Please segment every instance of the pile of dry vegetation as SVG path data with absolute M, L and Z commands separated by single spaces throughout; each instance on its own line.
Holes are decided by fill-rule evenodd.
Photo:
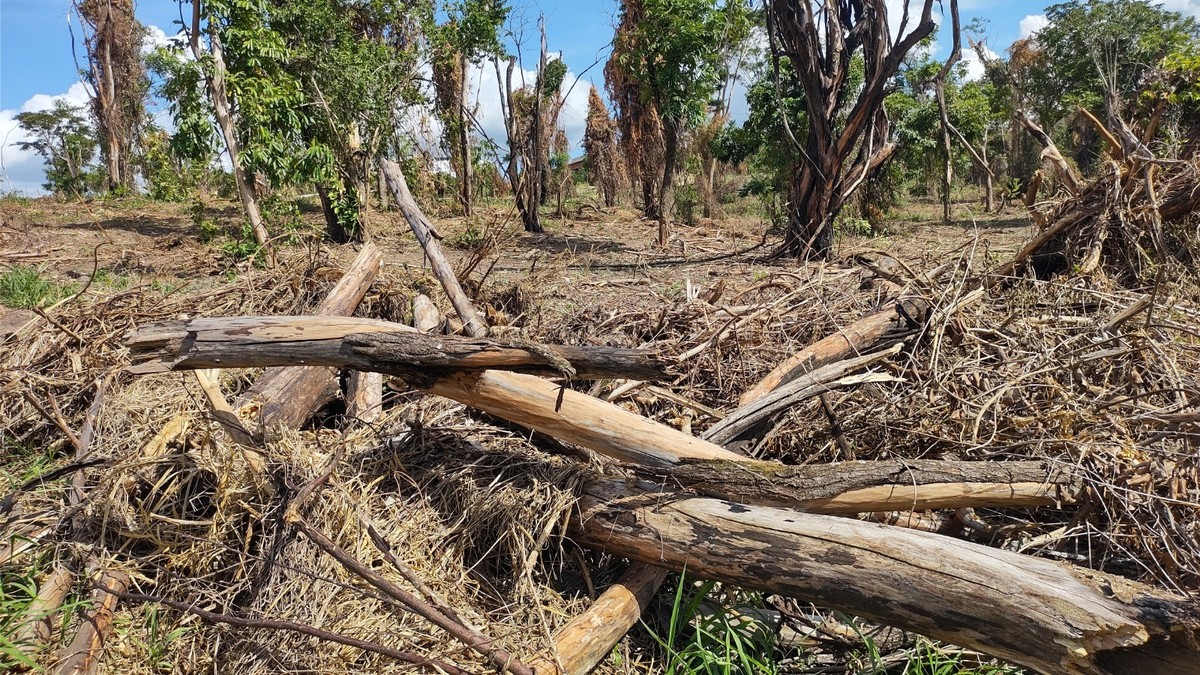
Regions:
M 1005 262 L 969 246 L 931 270 L 884 257 L 781 271 L 740 289 L 719 282 L 651 308 L 578 311 L 555 323 L 516 325 L 494 340 L 450 337 L 420 284 L 378 277 L 379 254 L 368 244 L 344 276 L 310 254 L 211 293 L 148 295 L 143 288 L 51 307 L 6 340 L 3 357 L 4 437 L 8 446 L 69 457 L 4 497 L 2 566 L 35 565 L 43 572 L 29 615 L 9 619 L 5 630 L 20 639 L 4 658 L 79 672 L 112 671 L 390 671 L 418 666 L 450 672 L 586 672 L 629 629 L 669 568 L 716 581 L 762 593 L 774 610 L 768 628 L 797 669 L 824 668 L 861 626 L 830 609 L 898 627 L 1045 672 L 1123 672 L 1153 662 L 1158 672 L 1189 672 L 1199 647 L 1200 609 L 1188 595 L 1200 580 L 1200 472 L 1195 442 L 1200 429 L 1200 295 L 1192 277 L 1157 273 L 1198 244 L 1190 210 L 1166 219 L 1151 208 L 1185 188 L 1173 178 L 1183 167 L 1131 172 L 1146 183 L 1106 189 L 1106 176 L 1054 210 L 1042 237 Z M 1053 242 L 1069 257 L 1096 241 L 1122 243 L 1081 274 L 1039 279 L 1025 268 Z M 603 672 L 660 669 L 661 650 L 627 640 Z M 513 317 L 538 300 L 532 282 L 520 292 L 482 290 Z M 405 213 L 435 262 L 441 257 L 415 209 Z M 316 320 L 204 319 L 209 317 L 330 315 Z M 458 283 L 435 263 L 437 278 L 454 297 Z M 452 297 L 463 326 L 479 321 Z

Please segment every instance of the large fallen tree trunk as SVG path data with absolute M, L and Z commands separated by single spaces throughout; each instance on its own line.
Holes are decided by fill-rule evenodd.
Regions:
M 311 316 L 204 318 L 156 323 L 141 327 L 126 341 L 135 364 L 130 370 L 140 374 L 197 368 L 264 367 L 287 363 L 315 366 L 349 367 L 361 371 L 378 372 L 401 377 L 417 386 L 459 371 L 498 369 L 566 375 L 581 378 L 661 379 L 665 363 L 652 351 L 603 347 L 550 346 L 524 341 L 512 342 L 423 334 L 408 326 L 373 319 Z
M 854 520 L 698 497 L 671 498 L 662 494 L 641 494 L 621 480 L 589 483 L 571 534 L 580 545 L 705 578 L 802 599 L 979 651 L 1045 673 L 1195 673 L 1200 653 L 1200 604 L 1195 600 L 1164 593 L 1127 580 L 932 534 Z
M 797 507 L 806 511 L 830 514 L 851 514 L 898 509 L 915 510 L 958 508 L 969 502 L 977 506 L 1008 507 L 1046 506 L 1072 501 L 1083 485 L 1071 470 L 1045 461 L 997 462 L 933 460 L 879 460 L 793 466 L 764 461 L 687 460 L 666 469 L 633 468 L 635 473 L 654 484 L 677 487 L 696 494 L 748 504 Z
M 287 367 L 267 371 L 244 393 L 238 398 L 233 407 L 238 413 L 257 420 L 263 431 L 274 427 L 293 428 L 300 427 L 313 412 L 336 397 L 340 391 L 336 372 L 324 367 L 306 367 L 287 363 Z M 317 315 L 344 316 L 351 315 L 363 298 L 379 272 L 382 254 L 374 244 L 367 243 L 363 248 L 334 288 L 315 310 Z

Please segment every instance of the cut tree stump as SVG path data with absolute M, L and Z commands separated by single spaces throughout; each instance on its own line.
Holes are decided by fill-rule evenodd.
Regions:
M 1116 577 L 933 534 L 855 520 L 706 498 L 640 494 L 620 480 L 588 483 L 570 532 L 579 545 L 703 578 L 797 598 L 978 651 L 1044 673 L 1099 674 L 1140 673 L 1193 675 L 1200 660 L 1200 602 Z

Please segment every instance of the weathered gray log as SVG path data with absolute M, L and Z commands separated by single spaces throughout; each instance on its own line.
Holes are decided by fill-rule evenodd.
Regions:
M 1124 579 L 937 535 L 851 519 L 696 497 L 673 498 L 662 494 L 642 495 L 621 480 L 589 483 L 570 531 L 577 544 L 696 576 L 801 599 L 972 649 L 1042 672 L 1080 674 L 1153 673 L 1194 674 L 1200 658 L 1200 605 L 1196 600 L 1169 594 Z
M 746 504 L 795 507 L 810 512 L 841 515 L 902 509 L 913 510 L 969 507 L 1037 507 L 1072 501 L 1083 485 L 1071 469 L 1046 461 L 992 462 L 931 460 L 890 460 L 856 461 L 787 467 L 776 462 L 746 460 L 738 461 L 685 459 L 672 467 L 658 469 L 631 467 L 638 476 L 654 484 Z
M 289 362 L 286 368 L 268 370 L 245 392 L 233 404 L 234 409 L 257 420 L 264 430 L 275 428 L 298 428 L 319 408 L 338 396 L 340 388 L 335 371 L 328 368 L 298 366 Z M 328 295 L 315 309 L 315 314 L 347 316 L 353 313 L 378 274 L 383 255 L 374 244 L 368 243 L 361 250 L 345 273 Z
M 397 204 L 426 255 L 433 273 L 445 290 L 454 308 L 463 322 L 466 334 L 472 337 L 482 337 L 488 334 L 487 324 L 478 313 L 463 290 L 441 248 L 432 225 L 412 196 L 400 167 L 397 163 L 384 159 L 380 161 L 380 168 Z
M 900 344 L 893 348 L 854 358 L 827 364 L 809 373 L 800 375 L 778 388 L 752 400 L 732 412 L 707 431 L 706 438 L 721 445 L 727 445 L 764 420 L 800 402 L 837 388 L 851 386 L 879 379 L 870 377 L 846 378 L 848 374 L 883 360 L 898 353 Z
M 208 318 L 160 322 L 138 328 L 125 340 L 134 363 L 129 372 L 143 374 L 184 369 L 276 366 L 282 364 L 343 367 L 398 376 L 421 389 L 454 372 L 500 369 L 592 378 L 662 379 L 665 363 L 651 351 L 619 348 L 564 346 L 422 334 L 407 326 L 378 320 L 344 317 L 295 316 Z

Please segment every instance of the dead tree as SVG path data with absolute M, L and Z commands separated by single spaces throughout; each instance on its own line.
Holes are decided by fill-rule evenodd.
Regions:
M 616 124 L 594 86 L 589 93 L 589 104 L 586 128 L 583 143 L 588 163 L 591 182 L 596 186 L 606 207 L 612 207 L 616 205 L 619 192 L 625 182 L 625 171 L 620 159 L 617 143 Z
M 458 178 L 457 198 L 466 216 L 471 215 L 473 201 L 472 190 L 472 160 L 466 111 L 465 107 L 469 94 L 469 82 L 467 76 L 467 59 L 465 54 L 444 41 L 435 47 L 432 68 L 436 107 L 444 128 L 444 144 L 449 151 L 451 166 Z
M 917 0 L 906 0 L 894 45 L 885 0 L 839 0 L 822 4 L 809 1 L 770 0 L 767 5 L 768 32 L 773 60 L 787 56 L 803 90 L 808 123 L 807 131 L 788 129 L 789 142 L 794 143 L 803 159 L 800 169 L 789 178 L 788 221 L 785 237 L 785 251 L 801 257 L 827 257 L 832 246 L 833 222 L 847 200 L 896 149 L 887 139 L 889 126 L 882 103 L 904 58 L 918 42 L 931 34 L 935 26 L 932 16 L 933 0 L 920 0 L 920 16 L 910 29 L 910 8 Z M 862 56 L 863 84 L 854 90 L 848 84 L 855 55 Z
M 82 0 L 75 3 L 75 8 L 85 26 L 84 41 L 89 63 L 88 78 L 93 88 L 91 105 L 101 142 L 101 152 L 106 168 L 109 191 L 133 187 L 133 177 L 130 162 L 131 149 L 144 115 L 142 100 L 145 89 L 144 65 L 140 54 L 141 40 L 144 30 L 135 18 L 132 0 Z
M 948 223 L 951 221 L 950 194 L 953 177 L 952 136 L 966 149 L 976 168 L 984 176 L 985 192 L 985 209 L 989 211 L 993 208 L 993 173 L 987 162 L 962 133 L 950 120 L 945 95 L 945 81 L 961 57 L 961 32 L 957 0 L 951 0 L 950 7 L 952 22 L 953 47 L 951 53 L 934 79 L 935 95 L 939 110 L 944 156 L 943 187 L 943 220 Z

